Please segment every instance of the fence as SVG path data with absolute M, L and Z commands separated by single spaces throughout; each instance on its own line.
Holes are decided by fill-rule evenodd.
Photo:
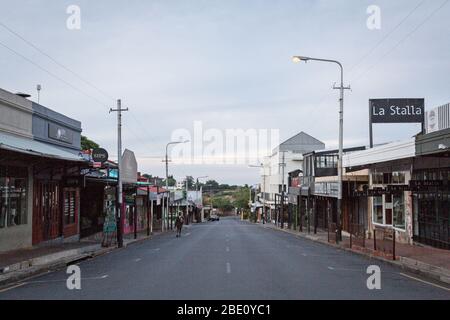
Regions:
M 351 224 L 350 225 L 350 247 L 351 249 L 353 245 L 359 246 L 364 248 L 365 246 L 366 231 L 364 227 L 364 225 L 353 223 Z

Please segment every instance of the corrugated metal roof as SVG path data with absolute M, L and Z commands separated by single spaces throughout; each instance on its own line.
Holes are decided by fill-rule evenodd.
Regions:
M 344 154 L 343 159 L 343 167 L 354 167 L 367 165 L 402 159 L 410 158 L 415 157 L 415 138 L 411 138 L 403 141 L 393 142 L 383 145 L 362 151 L 358 151 L 346 154 Z
M 81 156 L 58 148 L 52 146 L 47 144 L 30 139 L 22 137 L 11 135 L 0 131 L 0 149 L 3 149 L 23 153 L 47 158 L 51 158 L 72 161 L 85 161 Z

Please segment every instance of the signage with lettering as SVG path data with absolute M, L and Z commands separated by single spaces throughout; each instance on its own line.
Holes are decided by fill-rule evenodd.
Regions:
M 108 160 L 108 153 L 105 149 L 101 148 L 97 148 L 92 150 L 92 159 L 94 162 L 98 162 L 103 163 Z
M 424 105 L 424 99 L 370 99 L 370 115 L 372 123 L 424 123 L 425 116 Z
M 73 143 L 73 132 L 70 130 L 63 127 L 57 125 L 53 123 L 49 123 L 48 128 L 48 136 L 53 139 L 56 140 L 66 143 L 70 144 Z

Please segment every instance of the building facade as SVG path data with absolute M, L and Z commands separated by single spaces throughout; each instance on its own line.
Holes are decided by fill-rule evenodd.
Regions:
M 80 170 L 85 164 L 79 153 L 80 147 L 81 123 L 30 101 L 23 96 L 0 89 L 0 152 L 1 156 L 0 169 L 0 252 L 60 241 L 68 241 L 77 240 L 79 236 L 79 204 Z

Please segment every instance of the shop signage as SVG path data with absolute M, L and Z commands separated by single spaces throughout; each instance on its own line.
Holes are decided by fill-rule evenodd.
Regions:
M 124 183 L 129 184 L 133 184 L 137 183 L 137 163 L 135 155 L 131 150 L 125 149 L 122 156 L 121 178 L 123 182 Z
M 439 187 L 443 185 L 443 181 L 441 180 L 410 180 L 410 181 L 409 185 L 412 187 Z
M 424 99 L 370 99 L 371 123 L 423 123 L 425 115 L 424 108 Z
M 424 98 L 403 98 L 399 99 L 395 98 L 393 99 L 388 98 L 384 99 L 369 99 L 369 121 L 370 147 L 373 148 L 373 123 L 422 123 L 422 131 L 424 131 L 425 115 Z
M 63 183 L 64 187 L 70 187 L 74 188 L 79 187 L 83 187 L 85 186 L 84 182 L 85 180 L 85 176 L 84 175 L 82 176 L 67 176 L 63 179 Z
M 48 128 L 48 136 L 52 139 L 71 144 L 72 142 L 73 144 L 73 132 L 67 129 L 57 125 L 53 123 L 49 123 Z
M 105 149 L 101 148 L 97 148 L 92 150 L 92 158 L 94 162 L 98 162 L 103 163 L 107 161 L 109 156 L 107 151 Z
M 399 192 L 410 191 L 411 189 L 410 185 L 387 185 L 387 190 L 391 192 Z

